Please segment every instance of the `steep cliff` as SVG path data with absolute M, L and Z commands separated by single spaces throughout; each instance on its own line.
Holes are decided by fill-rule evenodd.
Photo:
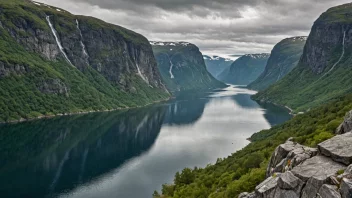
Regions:
M 297 111 L 303 111 L 336 97 L 352 91 L 352 70 L 351 63 L 352 41 L 351 37 L 352 31 L 352 4 L 346 4 L 329 9 L 326 13 L 325 11 L 314 24 L 306 43 L 302 57 L 299 62 L 297 67 L 283 79 L 265 91 L 258 93 L 255 99 L 277 103 L 288 106 Z
M 261 75 L 264 70 L 268 60 L 270 54 L 248 54 L 241 57 L 235 61 L 234 62 L 231 66 L 223 71 L 218 77 L 220 80 L 226 83 L 240 85 L 247 85 L 254 81 L 255 80 Z
M 214 88 L 225 87 L 225 84 L 217 80 L 207 71 L 203 57 L 198 47 L 190 43 L 184 42 L 151 42 L 161 75 L 168 89 L 173 92 L 178 91 L 201 89 L 209 89 Z
M 36 2 L 16 0 L 12 1 L 0 0 L 0 85 L 1 89 L 0 100 L 0 121 L 7 121 L 40 117 L 66 113 L 97 110 L 108 110 L 143 105 L 168 98 L 168 93 L 161 80 L 151 46 L 146 38 L 136 33 L 121 27 L 107 23 L 91 17 L 76 16 L 58 8 Z
M 272 51 L 269 59 L 264 71 L 255 81 L 248 85 L 249 88 L 256 90 L 263 90 L 267 88 L 271 85 L 277 82 L 289 73 L 293 68 L 297 66 L 299 60 L 300 60 L 307 37 L 295 37 L 289 38 L 283 40 L 276 45 L 275 46 Z
M 205 55 L 203 56 L 206 66 L 207 70 L 216 78 L 218 78 L 218 75 L 224 70 L 230 66 L 234 61 L 230 59 L 227 59 L 222 57 L 216 56 L 211 56 Z

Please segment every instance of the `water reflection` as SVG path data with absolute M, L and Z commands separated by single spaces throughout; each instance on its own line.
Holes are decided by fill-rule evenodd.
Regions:
M 150 148 L 154 143 L 159 133 L 163 122 L 166 108 L 162 106 L 123 112 L 88 114 L 81 116 L 65 117 L 14 125 L 3 126 L 0 128 L 1 146 L 0 154 L 1 158 L 0 174 L 1 176 L 0 183 L 1 197 L 43 197 L 48 196 L 53 197 L 57 194 L 73 189 L 77 185 L 83 184 L 103 175 L 120 166 L 127 160 L 139 155 Z
M 172 181 L 174 173 L 186 167 L 201 166 L 214 162 L 219 157 L 225 157 L 248 144 L 247 138 L 253 133 L 284 121 L 289 118 L 286 111 L 280 108 L 268 106 L 260 106 L 249 98 L 254 92 L 242 88 L 230 87 L 220 91 L 216 91 L 209 93 L 184 93 L 168 103 L 156 105 L 151 107 L 126 111 L 107 113 L 100 113 L 51 119 L 13 125 L 0 126 L 0 197 L 75 197 L 79 198 L 96 197 L 105 197 L 138 198 L 150 197 L 153 191 L 160 188 L 161 184 Z

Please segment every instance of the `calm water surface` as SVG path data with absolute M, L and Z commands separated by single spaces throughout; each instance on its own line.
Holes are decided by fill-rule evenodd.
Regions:
M 154 190 L 159 190 L 162 184 L 172 182 L 174 174 L 186 167 L 203 167 L 210 163 L 214 163 L 218 157 L 225 157 L 242 148 L 249 143 L 246 139 L 254 133 L 285 121 L 291 117 L 286 110 L 272 105 L 260 105 L 249 98 L 255 92 L 239 87 L 230 87 L 225 89 L 201 94 L 183 94 L 173 101 L 145 108 L 126 111 L 106 113 L 99 113 L 50 119 L 12 125 L 0 125 L 0 197 L 16 197 L 31 198 L 50 197 L 85 198 L 145 198 L 150 197 Z

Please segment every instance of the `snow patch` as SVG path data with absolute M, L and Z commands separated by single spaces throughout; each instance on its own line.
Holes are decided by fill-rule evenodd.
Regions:
M 150 41 L 150 44 L 154 46 L 186 46 L 191 45 L 190 43 L 186 42 L 164 42 Z
M 41 4 L 37 2 L 33 1 L 31 2 L 34 3 L 36 5 L 41 6 Z
M 60 12 L 62 11 L 59 9 L 55 9 Z

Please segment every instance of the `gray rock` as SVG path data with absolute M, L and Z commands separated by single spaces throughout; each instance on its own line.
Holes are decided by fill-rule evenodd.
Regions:
M 318 145 L 319 151 L 324 155 L 330 157 L 335 161 L 340 162 L 346 165 L 352 164 L 352 132 L 351 132 L 340 135 L 338 135 Z
M 237 197 L 240 198 L 256 198 L 255 192 L 250 193 L 246 192 L 242 193 Z
M 342 179 L 342 180 L 340 188 L 340 192 L 342 196 L 342 198 L 352 198 L 352 179 L 349 179 L 346 178 Z
M 345 170 L 346 168 L 347 167 L 339 163 L 332 161 L 331 159 L 324 156 L 316 156 L 312 158 L 307 160 L 293 169 L 292 172 L 295 176 L 306 182 L 311 178 L 313 177 L 327 180 L 326 179 L 331 176 L 335 175 L 339 170 Z
M 352 131 L 352 111 L 351 111 L 347 113 L 343 122 L 338 128 L 336 131 L 336 134 L 342 134 Z
M 278 186 L 280 189 L 289 190 L 295 190 L 295 192 L 299 195 L 303 185 L 304 185 L 304 182 L 295 176 L 294 175 L 292 172 L 288 171 L 287 173 L 281 174 L 278 180 Z
M 261 198 L 271 198 L 275 196 L 275 190 L 277 186 L 278 178 L 279 175 L 275 177 L 270 177 L 268 178 L 263 182 L 256 187 L 255 191 L 257 196 Z
M 275 192 L 275 194 L 273 198 L 300 198 L 300 195 L 295 192 L 291 190 L 283 190 L 279 188 L 277 188 Z
M 337 190 L 337 186 L 324 184 L 320 189 L 318 193 L 318 197 L 321 198 L 341 198 L 341 196 L 339 192 Z
M 302 198 L 310 198 L 315 197 L 322 185 L 326 183 L 330 177 L 336 175 L 337 171 L 347 168 L 345 166 L 330 159 L 324 156 L 316 156 L 307 160 L 293 169 L 292 172 L 295 176 L 299 178 L 305 182 L 307 182 L 305 186 L 302 191 Z
M 280 145 L 276 148 L 274 153 L 272 155 L 269 163 L 267 168 L 266 177 L 270 177 L 272 173 L 281 168 L 280 172 L 281 172 L 283 167 L 282 166 L 284 165 L 285 161 L 283 161 L 289 153 L 290 152 L 294 149 L 296 144 L 295 143 L 291 141 L 287 141 L 286 143 Z M 278 167 L 276 166 L 279 165 Z
M 303 146 L 299 144 L 291 142 L 292 141 L 287 141 L 286 143 L 281 145 L 277 147 L 271 158 L 270 162 L 267 168 L 267 171 L 266 176 L 268 177 L 275 172 L 284 172 L 287 170 L 291 170 L 296 166 L 300 164 L 306 160 L 316 155 L 317 155 L 318 151 L 317 149 Z

